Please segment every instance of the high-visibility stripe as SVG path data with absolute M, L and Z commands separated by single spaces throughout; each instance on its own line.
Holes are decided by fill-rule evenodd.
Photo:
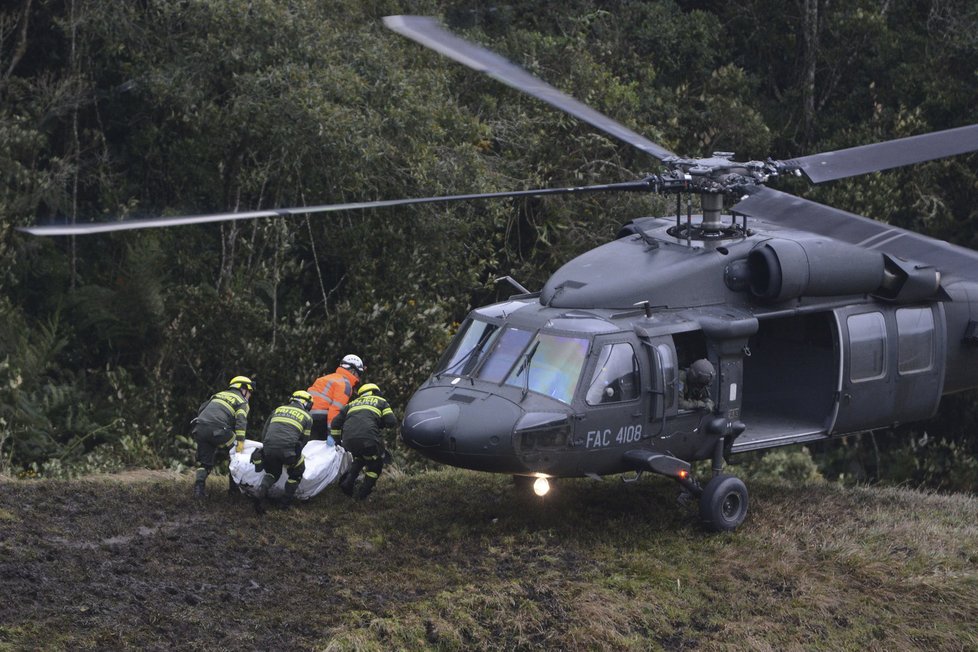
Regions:
M 371 405 L 361 404 L 357 405 L 352 403 L 348 411 L 348 414 L 351 414 L 355 412 L 366 410 L 378 416 L 382 416 L 381 410 Z
M 314 393 L 329 404 L 338 408 L 342 408 L 345 403 L 334 399 L 330 395 L 332 387 L 340 381 L 336 379 L 332 379 L 326 383 L 321 393 Z M 347 398 L 352 395 L 352 388 L 349 381 L 343 377 L 341 380 L 344 386 L 344 392 Z
M 369 471 L 365 471 L 364 474 L 366 476 L 375 479 L 379 477 L 379 474 L 375 472 Z
M 312 389 L 308 390 L 310 394 L 310 395 L 324 399 L 328 398 L 325 393 L 325 387 L 323 391 L 313 391 Z
M 336 384 L 336 380 L 332 380 L 327 383 L 325 388 L 323 390 L 324 395 L 322 399 L 331 405 L 335 405 L 337 407 L 343 407 L 343 403 L 329 396 L 329 390 Z M 348 384 L 345 380 L 344 383 L 349 387 L 349 382 Z M 347 396 L 351 395 L 347 391 Z
M 300 431 L 304 429 L 303 424 L 300 422 L 288 417 L 272 417 L 270 423 L 282 423 L 290 425 L 296 428 Z

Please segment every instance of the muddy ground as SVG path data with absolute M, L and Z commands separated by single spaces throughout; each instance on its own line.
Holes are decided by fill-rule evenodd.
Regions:
M 672 484 L 573 482 L 548 503 L 533 502 L 501 477 L 449 471 L 384 480 L 366 503 L 352 503 L 333 486 L 300 508 L 255 516 L 247 499 L 227 496 L 220 478 L 211 478 L 208 498 L 200 504 L 192 500 L 190 477 L 151 471 L 73 481 L 0 481 L 0 650 L 43 649 L 301 649 L 745 649 L 978 649 L 978 530 L 978 502 L 973 497 L 955 498 L 864 490 L 758 488 L 749 520 L 735 535 L 704 534 L 676 504 Z

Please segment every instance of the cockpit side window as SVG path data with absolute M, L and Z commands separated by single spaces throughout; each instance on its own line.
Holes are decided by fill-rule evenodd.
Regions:
M 438 373 L 444 373 L 461 376 L 470 375 L 499 333 L 499 326 L 478 320 L 469 319 L 464 323 L 462 328 L 447 351 L 438 367 Z
M 598 361 L 589 383 L 585 398 L 586 402 L 590 405 L 614 403 L 636 399 L 639 395 L 639 381 L 638 362 L 633 349 L 629 343 L 604 344 L 598 355 Z

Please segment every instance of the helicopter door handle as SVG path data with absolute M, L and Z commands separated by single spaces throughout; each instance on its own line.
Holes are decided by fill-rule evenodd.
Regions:
M 852 400 L 852 395 L 849 393 L 844 393 L 843 396 L 843 400 L 846 405 L 850 404 Z

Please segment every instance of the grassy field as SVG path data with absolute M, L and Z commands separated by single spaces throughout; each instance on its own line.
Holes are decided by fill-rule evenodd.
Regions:
M 252 649 L 381 650 L 403 649 L 724 650 L 978 650 L 978 498 L 971 495 L 937 495 L 892 488 L 846 488 L 823 483 L 791 487 L 753 482 L 751 513 L 735 534 L 707 535 L 675 501 L 676 486 L 657 477 L 626 485 L 617 481 L 566 481 L 544 501 L 517 491 L 508 477 L 444 470 L 420 475 L 384 478 L 369 501 L 353 504 L 334 487 L 297 508 L 255 516 L 248 501 L 225 495 L 221 477 L 212 478 L 206 503 L 197 506 L 190 498 L 191 478 L 162 472 L 143 472 L 73 481 L 0 481 L 0 650 L 43 649 Z

